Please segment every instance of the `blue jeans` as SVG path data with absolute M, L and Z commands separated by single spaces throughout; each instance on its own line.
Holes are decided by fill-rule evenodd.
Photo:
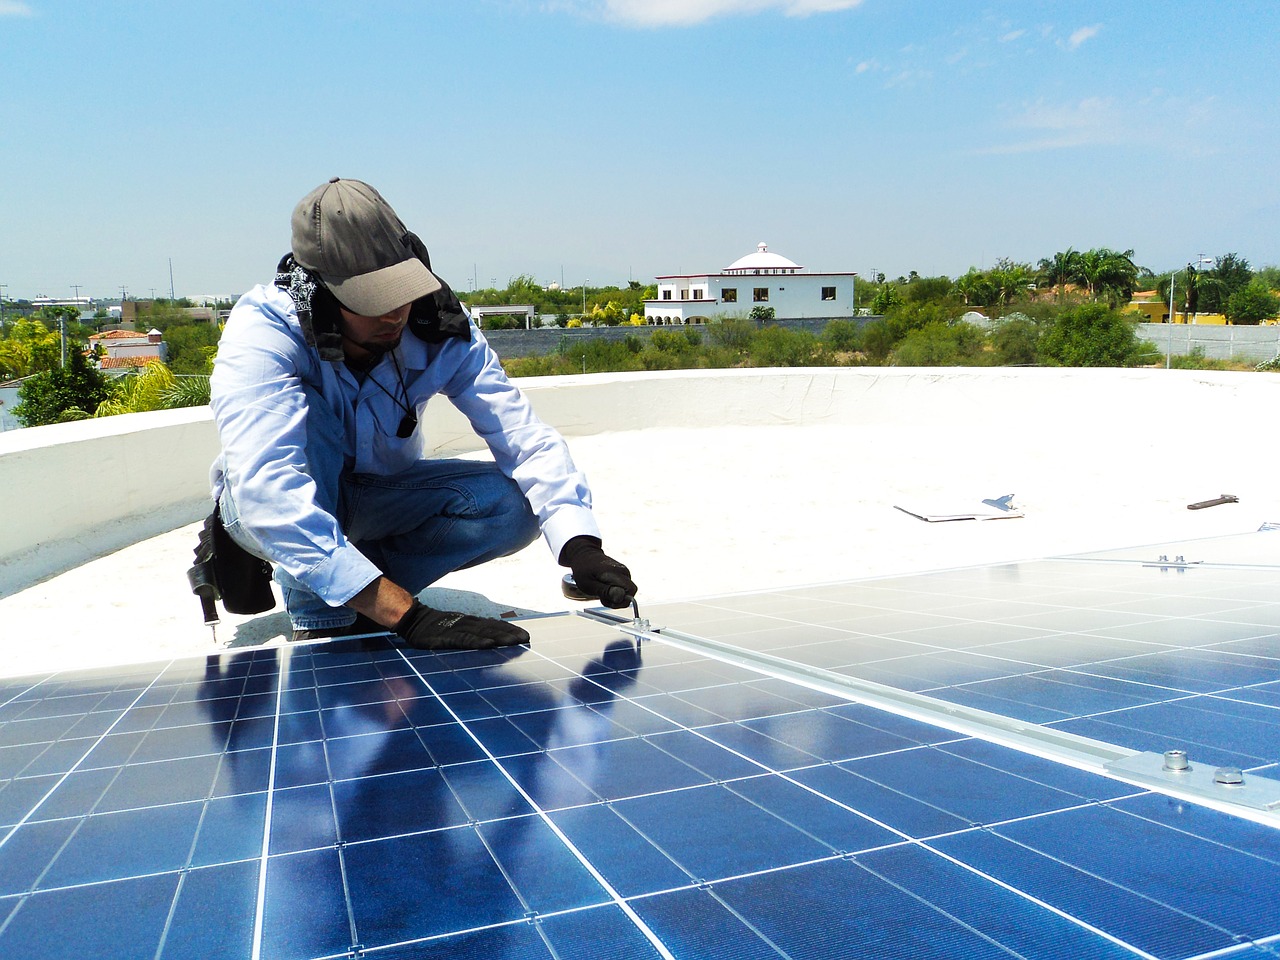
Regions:
M 342 474 L 334 484 L 317 483 L 321 506 L 333 512 L 349 541 L 394 582 L 414 594 L 451 572 L 515 553 L 539 537 L 539 524 L 518 486 L 491 462 L 440 459 L 420 461 L 408 470 L 394 475 Z M 294 629 L 313 630 L 347 626 L 355 621 L 355 611 L 348 607 L 332 607 L 278 567 L 274 572 Z M 225 491 L 223 497 L 223 518 L 237 515 Z M 227 527 L 240 542 L 238 523 Z

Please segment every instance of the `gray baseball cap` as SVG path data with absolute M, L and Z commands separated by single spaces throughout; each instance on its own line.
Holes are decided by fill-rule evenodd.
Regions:
M 354 313 L 365 316 L 381 316 L 442 288 L 442 284 L 415 254 L 411 246 L 409 232 L 391 207 L 373 187 L 361 181 L 336 177 L 312 191 L 297 205 L 292 216 L 292 253 L 298 264 L 316 273 L 343 306 Z

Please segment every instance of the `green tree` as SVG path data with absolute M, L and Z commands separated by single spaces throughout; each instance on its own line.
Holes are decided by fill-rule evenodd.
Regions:
M 1022 313 L 1014 313 L 1005 318 L 991 331 L 990 338 L 997 363 L 1001 365 L 1034 365 L 1038 359 L 1038 342 L 1040 334 L 1040 327 L 1033 319 Z
M 1090 299 L 1095 301 L 1104 297 L 1114 306 L 1127 302 L 1132 298 L 1141 270 L 1133 261 L 1134 253 L 1132 249 L 1120 252 L 1102 246 L 1079 254 L 1077 277 L 1085 285 Z
M 1140 362 L 1144 351 L 1136 335 L 1133 324 L 1116 311 L 1101 303 L 1088 303 L 1064 312 L 1039 339 L 1040 358 L 1053 365 L 1082 367 L 1103 366 L 1130 366 Z
M 54 369 L 61 365 L 61 340 L 57 329 L 52 330 L 40 319 L 21 318 L 7 327 L 5 339 L 0 340 L 0 375 L 16 378 Z
M 1225 307 L 1226 316 L 1233 324 L 1253 325 L 1280 315 L 1280 298 L 1270 290 L 1262 280 L 1253 280 L 1230 296 Z
M 1247 260 L 1234 253 L 1228 253 L 1217 258 L 1213 267 L 1205 273 L 1214 279 L 1216 283 L 1202 287 L 1199 300 L 1199 311 L 1209 313 L 1226 313 L 1228 301 L 1234 294 L 1247 286 L 1253 278 L 1254 274 Z
M 1055 253 L 1052 257 L 1041 259 L 1038 264 L 1039 269 L 1038 278 L 1039 282 L 1053 287 L 1057 299 L 1061 301 L 1067 284 L 1076 280 L 1080 272 L 1081 253 L 1068 246 L 1067 250 Z
M 106 376 L 96 369 L 78 347 L 69 349 L 66 368 L 58 367 L 36 374 L 24 382 L 18 393 L 19 402 L 12 412 L 25 427 L 56 423 L 68 419 L 81 419 L 111 396 L 112 391 Z
M 876 295 L 872 301 L 871 308 L 872 313 L 876 315 L 885 315 L 890 308 L 904 302 L 898 284 L 889 284 L 882 288 Z
M 183 322 L 169 327 L 164 333 L 164 341 L 168 351 L 168 365 L 175 374 L 198 375 L 207 376 L 211 373 L 220 333 L 216 325 L 200 322 Z
M 966 306 L 987 306 L 995 303 L 997 299 L 997 287 L 992 281 L 989 275 L 979 270 L 975 267 L 971 267 L 968 272 L 957 280 L 955 285 L 957 292 L 961 295 Z
M 773 321 L 776 317 L 776 310 L 772 307 L 758 305 L 752 307 L 748 315 L 749 320 L 760 322 Z

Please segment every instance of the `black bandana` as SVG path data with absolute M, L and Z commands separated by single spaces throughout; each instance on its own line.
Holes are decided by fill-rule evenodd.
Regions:
M 300 324 L 308 345 L 316 349 L 321 359 L 327 361 L 341 361 L 345 359 L 340 328 L 339 302 L 315 273 L 299 265 L 290 253 L 281 258 L 274 283 L 293 299 Z M 440 343 L 452 337 L 470 341 L 470 325 L 460 302 L 449 286 L 441 279 L 442 289 L 413 302 L 407 327 L 418 339 L 430 344 Z M 429 254 L 419 238 L 410 233 L 408 237 L 415 254 L 430 268 Z

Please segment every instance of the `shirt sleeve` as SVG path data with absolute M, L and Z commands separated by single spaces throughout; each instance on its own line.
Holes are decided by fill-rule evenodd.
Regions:
M 452 342 L 446 349 L 465 351 L 442 391 L 469 420 L 474 430 L 486 442 L 499 468 L 517 483 L 537 517 L 545 540 L 556 558 L 566 543 L 577 535 L 601 536 L 592 511 L 591 493 L 585 476 L 575 465 L 562 435 L 538 418 L 524 394 L 508 379 L 493 351 L 473 323 L 471 343 Z
M 242 298 L 229 318 L 219 349 L 211 382 L 211 402 L 223 451 L 214 471 L 214 494 L 229 490 L 242 532 L 258 545 L 262 554 L 332 606 L 342 605 L 380 575 L 378 568 L 346 540 L 332 511 L 321 502 L 337 504 L 337 469 L 332 478 L 314 478 L 307 463 L 308 403 L 320 402 L 318 391 L 305 386 L 304 376 L 317 377 L 319 362 L 305 345 L 286 294 L 261 286 Z M 339 464 L 342 456 L 342 437 L 333 438 Z M 319 483 L 332 484 L 328 497 L 321 497 Z

